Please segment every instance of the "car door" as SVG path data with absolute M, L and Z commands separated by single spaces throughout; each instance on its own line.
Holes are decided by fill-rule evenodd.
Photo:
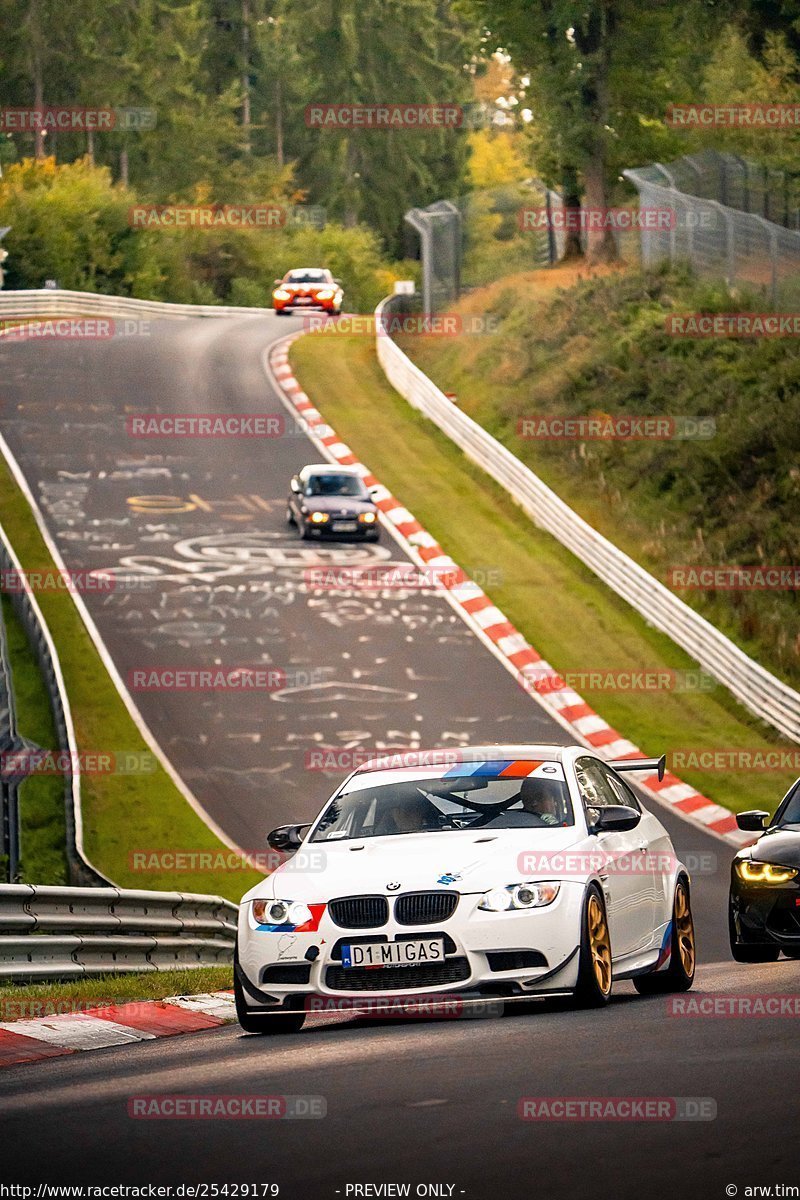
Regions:
M 642 844 L 642 835 L 638 825 L 630 831 L 601 831 L 594 835 L 605 864 L 598 870 L 605 895 L 613 954 L 615 958 L 630 954 L 647 945 L 652 939 L 654 907 L 652 897 L 653 887 L 651 875 L 644 862 L 647 853 Z M 591 830 L 594 818 L 592 811 L 621 804 L 623 799 L 612 784 L 611 773 L 597 758 L 586 756 L 576 760 L 575 771 L 581 797 L 587 813 L 587 824 Z M 641 811 L 633 795 L 629 793 L 625 804 Z

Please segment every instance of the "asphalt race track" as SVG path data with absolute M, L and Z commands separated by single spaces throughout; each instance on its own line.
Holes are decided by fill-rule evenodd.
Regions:
M 126 417 L 151 412 L 287 414 L 262 369 L 263 349 L 297 322 L 251 319 L 153 322 L 150 335 L 85 343 L 0 344 L 0 360 L 6 400 L 0 427 L 28 479 L 71 571 L 112 571 L 115 589 L 83 595 L 124 679 L 134 670 L 269 665 L 281 686 L 270 692 L 135 692 L 134 700 L 165 751 L 207 812 L 236 844 L 252 851 L 263 848 L 267 831 L 284 820 L 311 818 L 346 769 L 326 777 L 305 768 L 306 753 L 319 746 L 349 749 L 453 747 L 488 740 L 513 742 L 564 740 L 564 732 L 479 643 L 444 597 L 428 588 L 399 593 L 336 592 L 305 587 L 303 572 L 318 567 L 390 564 L 409 561 L 387 533 L 379 545 L 303 543 L 285 521 L 287 486 L 293 472 L 320 455 L 303 434 L 264 439 L 136 438 L 127 433 Z
M 641 999 L 623 983 L 604 1012 L 574 1012 L 551 1000 L 497 1019 L 312 1021 L 303 1033 L 274 1039 L 243 1036 L 237 1027 L 67 1057 L 4 1071 L 0 1077 L 0 1183 L 278 1183 L 286 1200 L 357 1195 L 348 1185 L 404 1183 L 441 1185 L 440 1195 L 484 1200 L 664 1196 L 716 1199 L 753 1185 L 799 1185 L 796 1017 L 731 1018 L 671 1015 L 666 998 Z M 264 348 L 293 323 L 257 320 L 154 323 L 150 336 L 93 343 L 0 344 L 4 399 L 0 427 L 21 463 L 70 569 L 111 570 L 149 586 L 84 597 L 123 676 L 140 667 L 270 664 L 287 673 L 286 687 L 271 693 L 134 693 L 140 711 L 202 805 L 235 843 L 256 849 L 276 822 L 311 816 L 336 779 L 305 769 L 305 754 L 316 745 L 350 747 L 458 745 L 473 741 L 566 740 L 566 736 L 473 636 L 443 598 L 428 592 L 368 598 L 306 589 L 302 571 L 321 562 L 351 563 L 353 548 L 333 546 L 325 557 L 285 528 L 284 499 L 290 473 L 318 455 L 301 436 L 265 440 L 134 439 L 126 433 L 125 416 L 146 412 L 283 412 L 260 364 Z M 724 905 L 732 847 L 658 808 L 682 855 L 694 865 L 693 896 L 701 964 L 693 996 L 796 995 L 800 963 L 739 967 L 728 958 Z M 127 1116 L 130 1096 L 155 1093 L 323 1096 L 328 1116 L 317 1120 L 139 1121 Z M 713 1102 L 717 1117 L 709 1121 L 613 1122 L 529 1122 L 516 1115 L 521 1097 L 693 1097 Z M 401 551 L 385 536 L 378 558 L 399 562 Z

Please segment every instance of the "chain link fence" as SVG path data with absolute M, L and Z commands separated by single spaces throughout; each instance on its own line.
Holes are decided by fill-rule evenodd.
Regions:
M 798 180 L 782 172 L 773 171 L 732 155 L 708 152 L 667 163 L 623 171 L 623 175 L 638 189 L 640 207 L 675 211 L 669 228 L 641 230 L 641 259 L 643 268 L 652 268 L 665 261 L 672 264 L 687 263 L 701 277 L 724 280 L 729 288 L 749 286 L 767 294 L 773 306 L 800 300 L 800 217 Z
M 540 209 L 547 214 L 562 207 L 561 197 L 536 179 L 520 184 L 510 184 L 477 191 L 454 200 L 439 201 L 424 208 L 415 208 L 406 213 L 405 220 L 412 234 L 411 254 L 418 250 L 422 265 L 422 307 L 425 312 L 439 311 L 458 298 L 463 290 L 485 285 L 512 273 L 546 266 L 558 260 L 563 253 L 565 235 L 562 229 L 549 228 L 533 231 L 526 228 L 522 218 L 525 211 Z

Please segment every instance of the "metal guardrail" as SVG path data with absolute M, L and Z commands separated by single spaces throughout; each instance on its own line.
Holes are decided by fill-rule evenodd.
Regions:
M 268 310 L 260 308 L 206 305 L 187 305 L 58 289 L 0 290 L 0 315 L 12 318 L 73 316 L 142 317 L 188 319 L 202 317 L 250 316 L 264 316 Z
M 0 869 L 11 879 L 15 878 L 19 863 L 18 779 L 8 778 L 0 772 L 0 860 Z M 8 651 L 4 614 L 0 608 L 0 754 L 17 750 L 19 746 L 15 707 L 14 687 Z
M 451 402 L 382 330 L 381 317 L 386 306 L 398 298 L 388 297 L 376 309 L 376 354 L 390 384 L 411 404 L 443 431 L 468 457 L 495 479 L 538 526 L 551 534 L 648 621 L 686 651 L 748 709 L 789 738 L 800 742 L 800 695 L 752 659 L 710 623 L 581 518 L 509 450 Z
M 218 896 L 108 888 L 39 887 L 23 885 L 0 885 L 0 982 L 70 979 L 99 975 L 225 965 L 232 960 L 237 924 L 238 907 Z
M 73 772 L 64 775 L 64 792 L 66 827 L 66 850 L 70 878 L 74 883 L 92 886 L 106 885 L 111 882 L 93 866 L 84 853 L 81 805 L 81 781 L 78 749 L 69 702 L 56 649 L 36 599 L 19 561 L 4 530 L 0 524 L 0 571 L 14 574 L 15 588 L 8 593 L 12 607 L 21 623 L 37 660 L 49 696 L 59 750 L 68 752 Z M 0 712 L 0 739 L 5 749 L 9 736 L 16 738 L 16 729 L 11 730 L 6 716 Z M 13 855 L 9 865 L 9 877 L 14 879 Z M 15 851 L 20 852 L 20 838 L 17 831 Z M 16 788 L 17 784 L 12 780 L 9 786 Z
M 194 317 L 263 317 L 268 308 L 236 308 L 232 306 L 205 304 L 169 304 L 162 300 L 137 300 L 129 296 L 108 296 L 93 292 L 72 292 L 59 288 L 33 288 L 17 292 L 0 291 L 0 317 L 130 317 L 179 318 L 186 319 Z

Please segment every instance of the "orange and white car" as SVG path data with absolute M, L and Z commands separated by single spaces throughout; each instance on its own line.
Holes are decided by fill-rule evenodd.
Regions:
M 322 268 L 298 268 L 288 272 L 282 280 L 275 280 L 275 289 L 273 293 L 273 310 L 279 315 L 295 310 L 316 310 L 338 316 L 342 309 L 343 293 L 340 280 L 336 279 L 329 270 Z

